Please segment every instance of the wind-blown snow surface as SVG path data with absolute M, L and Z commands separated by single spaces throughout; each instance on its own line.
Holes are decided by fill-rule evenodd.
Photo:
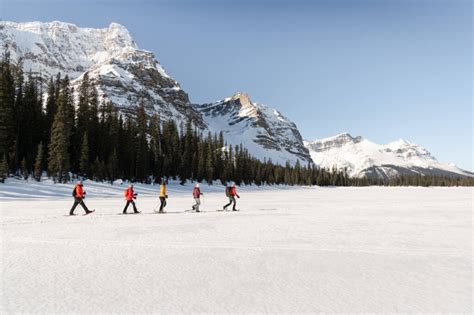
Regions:
M 85 187 L 88 192 L 87 204 L 98 212 L 88 216 L 65 217 L 73 200 L 65 197 L 48 197 L 41 199 L 9 199 L 1 195 L 1 267 L 0 312 L 78 313 L 117 312 L 127 313 L 172 312 L 448 312 L 472 313 L 472 188 L 306 188 L 259 190 L 244 189 L 238 202 L 241 212 L 215 212 L 226 200 L 222 191 L 210 192 L 208 186 L 203 185 L 204 199 L 203 214 L 183 213 L 192 203 L 189 184 L 180 190 L 171 189 L 167 215 L 150 214 L 158 199 L 147 194 L 141 186 L 137 186 L 139 215 L 117 215 L 124 205 L 121 189 L 105 198 L 96 194 L 101 190 L 86 183 Z M 1 192 L 12 184 L 0 185 Z

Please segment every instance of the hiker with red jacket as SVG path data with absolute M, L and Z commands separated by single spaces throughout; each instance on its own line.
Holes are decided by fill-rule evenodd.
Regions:
M 125 208 L 123 210 L 123 214 L 126 214 L 127 212 L 128 207 L 131 203 L 133 205 L 134 213 L 140 213 L 137 209 L 135 204 L 134 199 L 136 199 L 137 193 L 134 192 L 133 188 L 133 184 L 129 184 L 128 188 L 124 191 L 126 202 Z
M 80 204 L 85 211 L 86 215 L 91 213 L 95 211 L 96 210 L 89 210 L 85 204 L 83 200 L 85 197 L 86 193 L 83 189 L 83 183 L 81 179 L 80 181 L 78 181 L 73 190 L 72 195 L 74 198 L 74 203 L 70 211 L 69 215 L 73 216 L 75 208 Z
M 196 203 L 192 206 L 192 209 L 196 211 L 196 212 L 200 212 L 199 207 L 201 203 L 200 198 L 201 195 L 203 195 L 200 190 L 200 186 L 197 182 L 193 190 L 193 196 Z
M 235 197 L 240 198 L 236 191 L 236 186 L 234 182 L 231 187 L 226 187 L 226 195 L 229 199 L 229 203 L 224 206 L 223 209 L 223 210 L 227 210 L 227 207 L 231 205 L 233 202 L 233 207 L 232 211 L 239 211 L 237 210 L 236 209 L 236 202 Z

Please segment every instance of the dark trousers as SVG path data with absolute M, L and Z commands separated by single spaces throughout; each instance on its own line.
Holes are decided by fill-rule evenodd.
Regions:
M 164 197 L 159 197 L 159 198 L 161 202 L 161 203 L 160 207 L 159 212 L 163 212 L 163 210 L 166 206 L 166 198 Z
M 233 203 L 233 210 L 236 210 L 236 200 L 234 196 L 230 196 L 229 199 L 229 203 L 224 206 L 224 210 L 225 209 Z
M 84 199 L 75 197 L 74 199 L 74 203 L 70 211 L 70 215 L 73 215 L 74 213 L 75 208 L 80 204 L 87 214 L 89 211 L 89 210 L 83 201 L 83 200 Z
M 123 211 L 123 213 L 127 213 L 126 212 L 130 204 L 134 205 L 133 206 L 134 212 L 137 213 L 138 213 L 138 211 L 135 204 L 133 200 L 128 200 Z

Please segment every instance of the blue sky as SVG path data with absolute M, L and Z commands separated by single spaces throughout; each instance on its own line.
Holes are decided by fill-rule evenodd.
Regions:
M 19 22 L 35 20 L 45 21 L 60 20 L 86 27 L 105 27 L 116 21 L 127 27 L 140 47 L 154 52 L 158 60 L 189 94 L 192 102 L 201 103 L 221 99 L 239 91 L 248 92 L 253 100 L 276 108 L 297 124 L 304 138 L 310 140 L 334 135 L 346 131 L 380 143 L 386 143 L 401 138 L 423 145 L 442 162 L 453 162 L 466 169 L 473 170 L 472 48 L 472 3 L 468 0 L 340 0 L 326 1 L 276 0 L 237 1 L 225 0 L 186 1 L 76 0 L 67 1 L 53 0 L 0 0 L 0 18 Z

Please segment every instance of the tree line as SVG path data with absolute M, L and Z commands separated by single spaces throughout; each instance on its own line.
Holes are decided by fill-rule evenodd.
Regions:
M 74 92 L 69 77 L 58 74 L 45 82 L 30 72 L 25 75 L 21 61 L 15 64 L 10 61 L 9 54 L 4 52 L 0 66 L 0 181 L 11 175 L 26 178 L 32 177 L 39 181 L 44 170 L 56 182 L 66 182 L 75 177 L 114 182 L 117 178 L 146 183 L 158 182 L 164 178 L 178 179 L 183 183 L 189 180 L 211 182 L 218 180 L 225 184 L 229 182 L 260 185 L 265 184 L 357 186 L 374 185 L 447 185 L 474 185 L 473 179 L 429 176 L 408 176 L 385 180 L 349 177 L 345 171 L 321 169 L 312 164 L 302 165 L 299 161 L 293 166 L 288 162 L 284 165 L 273 163 L 270 159 L 262 161 L 254 157 L 241 145 L 234 146 L 226 144 L 223 134 L 204 134 L 189 121 L 178 124 L 173 120 L 162 121 L 156 114 L 148 115 L 143 104 L 138 104 L 131 113 L 123 114 L 112 102 L 100 101 L 95 84 L 85 72 L 80 86 Z

